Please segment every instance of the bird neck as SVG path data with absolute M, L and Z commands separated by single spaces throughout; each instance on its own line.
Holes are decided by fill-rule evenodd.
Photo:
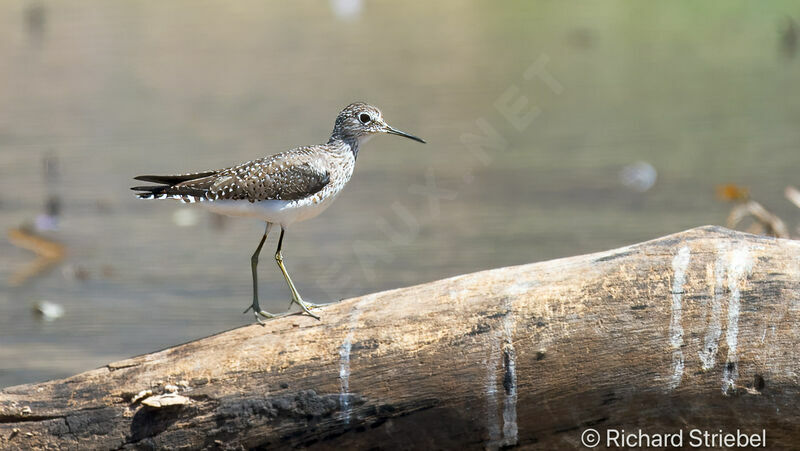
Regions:
M 358 157 L 357 156 L 361 139 L 356 138 L 332 135 L 327 144 L 330 146 L 333 146 L 339 149 L 352 152 L 354 159 Z

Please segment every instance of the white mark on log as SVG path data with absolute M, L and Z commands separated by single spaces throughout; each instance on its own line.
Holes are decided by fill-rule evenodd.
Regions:
M 709 370 L 715 366 L 719 339 L 721 335 L 721 322 L 722 298 L 725 292 L 725 278 L 726 264 L 725 259 L 726 255 L 724 246 L 717 247 L 717 257 L 714 267 L 714 281 L 711 308 L 711 314 L 707 331 L 705 336 L 703 349 L 700 350 L 699 355 L 702 365 L 703 370 Z
M 352 343 L 352 330 L 346 338 L 339 350 L 340 360 L 340 366 L 339 375 L 341 387 L 340 392 L 340 406 L 344 416 L 344 420 L 345 424 L 349 424 L 351 411 L 348 400 L 349 395 L 350 354 Z
M 738 360 L 737 356 L 738 324 L 740 313 L 740 285 L 752 270 L 753 262 L 749 248 L 741 247 L 733 250 L 730 254 L 728 276 L 728 288 L 730 292 L 728 311 L 728 321 L 726 333 L 726 341 L 728 348 L 725 368 L 723 370 L 723 382 L 722 389 L 723 393 L 728 393 L 735 388 L 735 383 L 738 376 Z
M 673 373 L 670 383 L 670 387 L 675 390 L 680 384 L 684 369 L 684 357 L 681 348 L 683 344 L 682 309 L 682 298 L 684 285 L 686 281 L 686 272 L 690 259 L 690 251 L 688 246 L 683 246 L 674 257 L 672 261 L 672 267 L 674 272 L 672 290 L 672 313 L 670 327 L 670 343 L 673 349 Z
M 487 384 L 486 388 L 487 410 L 487 427 L 490 438 L 486 444 L 486 449 L 498 449 L 502 447 L 515 446 L 518 442 L 516 354 L 513 343 L 513 336 L 516 325 L 513 304 L 514 296 L 508 295 L 504 303 L 505 314 L 501 324 L 501 330 L 494 331 L 491 335 L 489 356 L 487 362 Z M 503 373 L 501 385 L 504 392 L 502 412 L 502 429 L 500 424 L 498 388 L 497 374 L 501 366 L 501 357 Z M 516 284 L 508 289 L 516 293 L 523 293 L 529 291 L 532 285 Z
M 513 299 L 517 296 L 507 294 L 504 304 L 505 314 L 502 319 L 501 330 L 494 332 L 492 336 L 487 379 L 487 402 L 489 441 L 486 448 L 495 449 L 502 447 L 513 446 L 518 443 L 516 355 L 513 343 L 513 336 L 516 326 L 513 303 Z M 498 413 L 498 388 L 497 373 L 500 367 L 502 357 L 502 386 L 504 395 L 503 400 L 502 417 L 503 423 L 501 434 L 500 421 Z M 524 293 L 530 290 L 532 284 L 516 284 L 508 289 L 516 294 Z
M 352 347 L 352 343 L 354 336 L 354 331 L 358 324 L 358 320 L 361 314 L 359 307 L 361 303 L 354 305 L 351 315 L 348 333 L 339 349 L 340 363 L 339 375 L 340 381 L 340 397 L 339 395 L 340 406 L 345 424 L 349 424 L 352 413 L 352 409 L 349 402 L 350 396 L 350 388 L 349 384 L 350 372 L 350 354 Z M 371 301 L 374 296 L 370 296 L 361 302 Z

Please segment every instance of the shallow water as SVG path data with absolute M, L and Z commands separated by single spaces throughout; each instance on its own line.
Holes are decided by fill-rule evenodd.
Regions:
M 347 10 L 360 2 L 211 3 L 199 2 L 106 2 L 98 1 L 0 2 L 0 225 L 5 230 L 30 222 L 43 212 L 48 192 L 62 199 L 59 229 L 45 234 L 68 246 L 64 264 L 18 288 L 8 285 L 8 277 L 33 258 L 31 253 L 0 240 L 0 387 L 58 377 L 253 322 L 240 312 L 250 304 L 249 257 L 261 236 L 262 224 L 247 220 L 223 220 L 181 204 L 137 201 L 128 190 L 135 174 L 215 169 L 300 145 L 325 142 L 339 108 L 357 99 L 378 105 L 391 125 L 426 138 L 427 146 L 396 137 L 378 137 L 361 149 L 354 179 L 334 205 L 317 219 L 291 227 L 285 242 L 286 264 L 307 300 L 331 300 L 433 280 L 462 273 L 607 249 L 707 224 L 723 224 L 729 207 L 714 198 L 714 187 L 725 182 L 749 186 L 753 195 L 795 227 L 800 215 L 781 195 L 786 184 L 799 184 L 800 62 L 786 20 L 800 17 L 797 2 L 698 4 L 691 2 L 607 2 L 568 4 L 561 2 L 437 2 L 371 3 Z M 260 285 L 265 308 L 280 312 L 288 304 L 288 291 L 270 258 L 262 258 Z M 643 193 L 627 187 L 618 176 L 624 167 L 642 161 L 658 171 L 655 184 Z M 66 315 L 52 322 L 39 321 L 31 306 L 42 299 L 63 305 Z M 477 120 L 496 131 L 500 145 L 476 151 L 462 142 L 484 132 Z M 521 109 L 533 115 L 509 120 L 502 112 L 522 96 L 528 100 Z M 57 161 L 57 176 L 45 183 L 41 162 L 48 154 Z M 652 182 L 645 170 L 640 189 Z

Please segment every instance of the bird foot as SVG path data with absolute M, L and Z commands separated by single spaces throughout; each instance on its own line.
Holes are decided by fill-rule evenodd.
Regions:
M 317 304 L 306 302 L 301 299 L 295 299 L 293 298 L 290 302 L 289 308 L 291 308 L 291 304 L 294 303 L 298 304 L 302 310 L 302 312 L 318 320 L 320 320 L 319 316 L 311 312 L 312 309 L 319 308 L 325 304 Z
M 327 306 L 332 305 L 336 302 L 316 303 L 308 301 L 300 301 L 303 303 L 301 304 L 292 299 L 290 299 L 288 308 L 291 308 L 292 304 L 297 303 L 302 306 L 303 304 L 309 310 L 318 309 Z
M 289 312 L 277 314 L 273 314 L 269 312 L 265 311 L 261 309 L 256 305 L 250 305 L 242 314 L 249 312 L 248 311 L 252 310 L 255 318 L 258 323 L 262 325 L 266 324 L 264 320 L 268 320 L 277 318 L 287 316 L 292 313 Z

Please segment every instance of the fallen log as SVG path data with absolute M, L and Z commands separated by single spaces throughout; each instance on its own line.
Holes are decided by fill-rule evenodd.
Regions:
M 686 447 L 691 429 L 719 433 L 763 434 L 769 448 L 793 448 L 800 438 L 800 242 L 756 236 L 715 227 L 705 227 L 606 252 L 477 273 L 348 300 L 323 308 L 321 321 L 299 315 L 243 327 L 172 348 L 118 362 L 62 380 L 12 387 L 0 391 L 0 448 L 254 448 L 419 448 L 580 447 L 584 431 L 595 428 L 605 440 L 608 430 L 661 434 L 683 431 Z

